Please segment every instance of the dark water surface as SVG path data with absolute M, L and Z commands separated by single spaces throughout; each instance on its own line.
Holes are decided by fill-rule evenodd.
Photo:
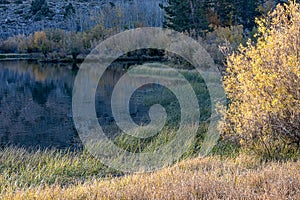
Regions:
M 61 66 L 50 64 L 45 64 L 31 63 L 24 61 L 2 61 L 0 64 L 0 146 L 15 145 L 27 147 L 31 146 L 50 147 L 64 147 L 77 145 L 78 141 L 72 119 L 71 101 L 72 87 L 76 72 L 71 70 L 71 66 Z
M 73 85 L 77 72 L 76 70 L 72 70 L 72 64 L 47 64 L 35 63 L 24 61 L 0 61 L 0 146 L 6 146 L 10 145 L 28 147 L 39 147 L 44 148 L 48 147 L 63 148 L 76 148 L 81 146 L 81 143 L 72 120 L 72 95 Z M 126 68 L 133 63 L 115 63 L 105 73 L 99 82 L 98 89 L 102 92 L 97 92 L 96 99 L 96 108 L 100 125 L 104 127 L 114 123 L 110 108 L 110 103 L 111 93 L 115 84 L 124 73 Z M 137 123 L 147 122 L 147 115 L 142 113 L 147 113 L 147 106 L 138 104 L 135 106 L 131 106 L 132 116 Z M 139 94 L 134 95 L 139 99 Z
M 77 71 L 72 69 L 72 64 L 49 64 L 33 63 L 25 61 L 0 61 L 0 146 L 13 145 L 27 147 L 39 147 L 44 148 L 48 147 L 63 148 L 67 148 L 79 147 L 81 143 L 72 120 L 72 97 L 73 83 L 75 79 Z M 123 73 L 123 64 L 119 64 L 120 66 L 106 72 L 105 76 L 99 86 L 108 93 L 112 90 L 114 82 L 116 82 Z M 109 103 L 109 97 L 103 92 L 99 98 L 98 107 L 105 111 Z M 103 112 L 99 118 L 103 124 L 112 120 L 108 113 Z
M 54 148 L 81 148 L 81 143 L 74 125 L 72 117 L 72 94 L 74 81 L 78 70 L 72 70 L 72 64 L 46 64 L 23 61 L 0 61 L 0 147 L 11 145 L 27 147 Z M 168 122 L 175 122 L 181 118 L 177 116 L 177 111 L 180 107 L 176 98 L 168 89 L 155 84 L 139 88 L 132 96 L 130 102 L 130 114 L 135 124 L 144 125 L 149 124 L 150 120 L 148 113 L 150 107 L 154 104 L 162 104 L 166 109 L 167 113 L 174 113 L 176 114 L 168 118 Z M 99 123 L 103 129 L 112 135 L 120 133 L 112 115 L 111 106 L 111 97 L 114 87 L 118 81 L 130 66 L 138 63 L 133 63 L 115 62 L 105 72 L 99 82 L 95 101 L 97 115 Z M 201 81 L 196 81 L 198 90 L 201 90 L 198 96 L 199 100 L 199 104 L 202 111 L 207 112 L 210 108 L 207 103 L 207 94 L 201 85 Z M 120 99 L 127 94 L 125 85 L 122 94 L 118 94 Z M 167 99 L 160 101 L 162 96 L 166 96 Z

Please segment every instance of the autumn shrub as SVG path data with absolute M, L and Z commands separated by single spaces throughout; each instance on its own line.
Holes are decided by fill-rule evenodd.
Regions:
M 225 39 L 226 40 L 234 47 L 237 48 L 239 45 L 240 44 L 244 42 L 244 36 L 243 38 L 244 32 L 244 27 L 241 25 L 235 25 L 237 26 L 223 27 L 219 26 L 214 28 L 214 31 L 207 34 L 207 38 L 214 38 L 215 36 L 215 42 L 219 44 L 224 43 Z
M 18 53 L 27 53 L 28 51 L 28 44 L 29 46 L 28 38 L 24 35 L 18 35 L 14 37 L 18 45 Z
M 51 41 L 52 45 L 52 51 L 59 53 L 66 53 L 66 44 L 67 38 L 68 36 L 66 31 L 61 29 L 47 29 L 46 31 L 45 29 L 46 36 L 49 41 Z
M 90 30 L 89 31 L 84 33 L 84 37 L 83 38 L 86 48 L 94 49 L 99 43 L 100 42 L 113 35 L 117 34 L 118 32 L 119 31 L 114 28 L 107 28 L 101 23 L 99 23 Z
M 228 67 L 224 79 L 225 90 L 229 99 L 229 106 L 226 115 L 224 130 L 224 136 L 230 136 L 238 141 L 241 145 L 261 154 L 276 158 L 284 156 L 291 153 L 300 146 L 300 5 L 294 2 L 289 2 L 288 4 L 278 5 L 274 11 L 265 18 L 257 20 L 258 30 L 256 45 L 249 41 L 246 47 L 241 46 L 237 52 L 228 57 L 227 62 Z
M 47 37 L 46 33 L 43 31 L 38 31 L 31 35 L 30 36 L 30 48 L 34 51 L 43 53 L 46 58 L 47 56 L 47 54 L 52 51 L 52 43 Z
M 224 52 L 220 51 L 220 47 L 224 48 L 222 47 L 230 48 L 230 52 L 238 49 L 239 44 L 244 43 L 245 43 L 244 30 L 242 25 L 235 25 L 237 26 L 223 27 L 219 26 L 214 28 L 213 32 L 208 32 L 204 38 L 200 38 L 199 42 L 203 45 L 203 46 L 210 54 L 216 63 L 221 65 L 224 66 L 225 59 L 225 55 Z M 222 68 L 223 72 L 224 68 Z
M 77 56 L 85 51 L 83 39 L 83 34 L 81 33 L 76 33 L 72 32 L 68 34 L 67 41 L 66 40 L 67 50 L 68 54 L 72 55 L 73 61 L 76 62 L 77 58 Z
M 7 53 L 17 53 L 18 51 L 18 44 L 14 37 L 9 37 L 9 38 L 5 40 L 0 42 L 0 52 Z
M 27 53 L 28 51 L 28 38 L 24 35 L 21 34 L 19 35 L 7 38 L 6 40 L 0 41 L 0 52 L 3 53 Z
M 45 33 L 47 37 L 49 40 L 54 42 L 57 43 L 62 42 L 60 41 L 65 40 L 66 36 L 66 31 L 61 29 L 48 29 L 44 31 L 46 32 Z

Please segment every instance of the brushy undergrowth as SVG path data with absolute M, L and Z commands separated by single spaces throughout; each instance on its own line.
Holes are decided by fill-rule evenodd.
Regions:
M 107 176 L 116 174 L 85 153 L 76 153 L 57 151 L 45 151 L 29 152 L 23 149 L 7 148 L 0 152 L 1 157 L 0 194 L 0 199 L 300 199 L 300 161 L 270 161 L 266 162 L 258 156 L 244 153 L 234 153 L 226 156 L 214 155 L 204 158 L 196 158 L 183 161 L 173 166 L 151 173 L 129 174 L 117 177 Z

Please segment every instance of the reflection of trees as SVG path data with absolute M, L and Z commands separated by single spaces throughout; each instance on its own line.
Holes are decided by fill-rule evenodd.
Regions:
M 27 146 L 34 146 L 39 145 L 42 147 L 54 146 L 55 147 L 69 147 L 73 145 L 80 146 L 78 136 L 73 124 L 72 117 L 71 103 L 72 97 L 73 83 L 77 72 L 71 69 L 73 65 L 65 66 L 50 64 L 27 63 L 22 61 L 18 62 L 14 61 L 12 62 L 0 62 L 0 146 L 10 143 L 15 145 L 20 144 Z M 107 93 L 100 93 L 104 102 L 97 101 L 97 104 L 101 106 L 107 106 L 110 99 L 107 98 L 107 94 L 113 87 L 123 73 L 123 64 L 116 64 L 112 69 L 105 73 L 104 77 L 100 82 L 99 87 L 103 91 L 107 91 Z M 98 79 L 98 77 L 89 77 L 93 79 Z
M 78 136 L 73 124 L 71 102 L 72 104 L 72 96 L 73 84 L 77 71 L 71 70 L 72 64 L 68 66 L 59 67 L 59 65 L 18 62 L 0 62 L 0 145 L 9 142 L 13 144 L 35 145 L 63 147 L 68 147 L 73 143 L 78 146 Z M 111 103 L 111 93 L 120 78 L 126 71 L 129 67 L 136 63 L 113 63 L 103 75 L 100 80 L 96 96 L 96 108 L 100 123 L 106 125 L 111 125 L 112 120 L 112 116 L 110 107 Z M 133 104 L 130 108 L 133 114 L 137 114 L 136 119 L 145 117 L 148 111 L 143 104 L 144 99 L 139 97 L 144 96 L 144 91 L 140 90 L 134 96 L 134 100 Z M 124 90 L 118 95 L 119 99 L 128 94 L 128 88 L 124 84 Z M 87 78 L 94 80 L 99 79 L 96 75 L 97 68 L 92 68 L 92 76 Z M 133 85 L 135 80 L 131 80 L 127 83 Z M 150 95 L 157 94 L 154 90 Z M 140 79 L 146 79 L 142 75 Z
M 38 82 L 31 88 L 32 98 L 35 102 L 42 105 L 46 103 L 48 99 L 48 97 L 51 91 L 55 88 L 54 85 L 50 84 L 51 85 L 46 85 Z
M 65 147 L 79 144 L 73 124 L 71 116 L 71 102 L 72 86 L 75 75 L 72 71 L 66 68 L 61 68 L 51 65 L 40 65 L 32 63 L 20 62 L 0 62 L 0 146 L 10 144 L 16 145 L 19 144 L 27 146 L 37 146 L 46 147 L 50 146 L 55 147 Z
M 59 82 L 63 80 L 63 81 L 67 86 L 67 87 L 71 89 L 73 84 L 74 79 L 76 74 L 75 74 L 67 68 L 72 66 L 62 66 L 59 64 L 52 64 L 46 63 L 48 64 L 36 63 L 28 63 L 25 61 L 14 62 L 8 61 L 3 61 L 1 62 L 0 63 L 0 70 L 6 69 L 10 71 L 12 73 L 17 73 L 20 79 L 23 76 L 29 76 L 30 79 L 39 82 Z

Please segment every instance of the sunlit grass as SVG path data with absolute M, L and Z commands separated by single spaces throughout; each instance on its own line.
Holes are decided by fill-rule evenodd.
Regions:
M 232 157 L 228 156 L 222 158 L 216 155 L 203 158 L 196 158 L 183 161 L 173 166 L 152 173 L 128 174 L 120 177 L 102 178 L 104 170 L 103 166 L 91 158 L 86 159 L 86 155 L 73 155 L 70 153 L 65 154 L 50 152 L 46 152 L 28 153 L 23 150 L 13 149 L 7 149 L 1 152 L 1 185 L 0 196 L 4 199 L 300 199 L 300 161 L 272 162 L 264 162 L 260 157 L 242 153 Z M 23 183 L 23 185 L 16 187 L 16 183 Z M 52 176 L 55 181 L 50 181 Z
M 263 157 L 249 154 L 236 145 L 223 141 L 218 143 L 208 157 L 203 158 L 198 156 L 204 138 L 204 134 L 207 130 L 210 113 L 210 104 L 205 83 L 196 75 L 187 71 L 183 71 L 183 75 L 187 78 L 196 92 L 202 115 L 197 135 L 190 145 L 187 152 L 172 165 L 155 172 L 134 174 L 135 173 L 123 173 L 105 166 L 98 160 L 85 151 L 49 150 L 30 150 L 10 147 L 0 150 L 0 199 L 289 199 L 300 199 L 300 161 L 298 161 L 299 154 L 295 151 L 292 156 L 288 155 L 291 159 L 279 161 L 267 160 Z M 152 138 L 140 139 L 121 134 L 113 139 L 114 143 L 121 148 L 135 153 L 142 152 L 153 152 L 159 147 L 173 139 L 176 134 L 177 127 L 173 124 L 179 120 L 178 111 L 178 105 L 173 103 L 170 93 L 166 92 L 161 95 L 164 100 L 160 102 L 170 113 L 169 123 L 159 134 Z M 150 97 L 145 100 L 150 105 L 156 102 L 156 98 Z
M 8 190 L 15 190 L 25 188 L 56 184 L 63 186 L 82 181 L 88 180 L 92 178 L 109 176 L 114 173 L 114 172 L 103 165 L 96 159 L 84 152 L 74 152 L 59 150 L 46 150 L 30 151 L 20 148 L 6 148 L 0 151 L 0 191 L 4 192 Z

